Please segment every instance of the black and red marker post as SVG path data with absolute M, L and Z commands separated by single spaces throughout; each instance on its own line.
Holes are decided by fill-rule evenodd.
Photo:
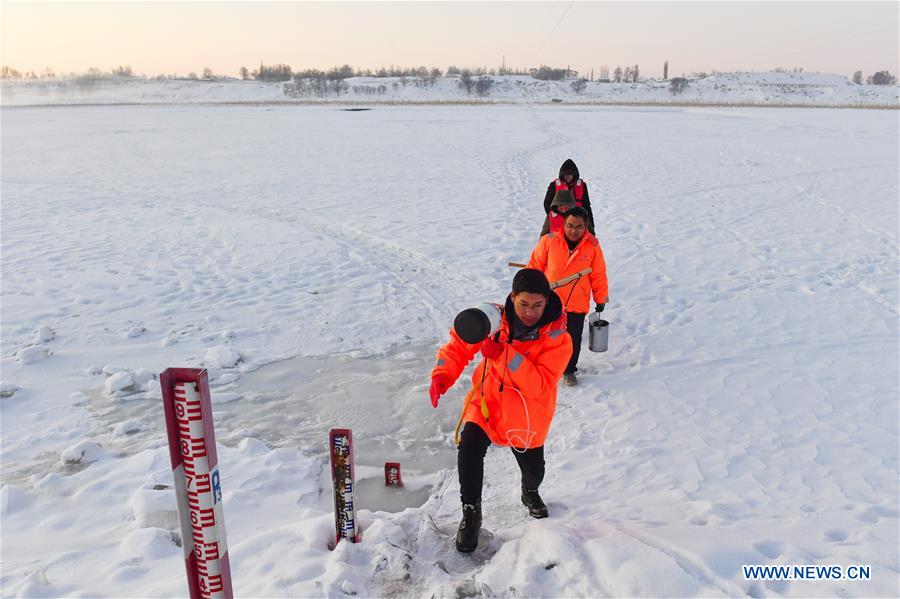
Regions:
M 356 516 L 356 509 L 354 495 L 355 476 L 354 472 L 352 442 L 352 433 L 350 429 L 331 429 L 329 436 L 329 446 L 335 507 L 335 521 L 336 531 L 335 546 L 342 538 L 354 543 L 359 542 L 359 534 Z

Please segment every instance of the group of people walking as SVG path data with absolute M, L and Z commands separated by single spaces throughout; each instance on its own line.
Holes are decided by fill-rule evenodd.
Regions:
M 579 384 L 576 375 L 584 324 L 592 298 L 597 312 L 602 312 L 609 298 L 604 255 L 595 234 L 595 224 L 587 187 L 572 159 L 563 162 L 557 178 L 549 184 L 543 203 L 545 217 L 539 242 L 532 252 L 526 267 L 516 273 L 503 310 L 499 331 L 477 344 L 466 343 L 451 329 L 449 342 L 439 348 L 428 394 L 435 409 L 441 396 L 455 383 L 469 362 L 480 352 L 482 358 L 473 375 L 460 420 L 462 428 L 458 438 L 458 469 L 463 516 L 456 537 L 456 548 L 463 553 L 476 550 L 482 518 L 481 505 L 485 454 L 490 444 L 511 447 L 522 474 L 521 500 L 533 518 L 546 518 L 550 514 L 538 491 L 544 476 L 544 443 L 555 411 L 557 387 L 561 379 L 567 387 Z

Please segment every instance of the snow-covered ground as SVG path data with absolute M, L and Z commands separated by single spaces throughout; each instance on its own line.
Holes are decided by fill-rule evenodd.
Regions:
M 344 80 L 347 88 L 339 95 L 331 91 L 320 97 L 310 90 L 287 83 L 228 80 L 214 81 L 122 79 L 95 80 L 55 79 L 28 81 L 5 81 L 0 84 L 0 101 L 5 106 L 112 104 L 170 104 L 351 103 L 377 104 L 390 103 L 535 103 L 618 104 L 759 105 L 839 107 L 900 107 L 900 86 L 856 85 L 841 75 L 806 73 L 759 72 L 720 74 L 691 80 L 682 93 L 673 94 L 670 82 L 650 80 L 633 83 L 587 81 L 583 90 L 575 91 L 573 80 L 541 81 L 529 76 L 491 76 L 492 84 L 484 94 L 462 89 L 458 77 L 439 78 L 431 84 L 421 78 L 396 78 L 355 77 Z
M 898 553 L 898 123 L 895 111 L 762 108 L 616 108 L 523 106 L 384 106 L 357 113 L 324 106 L 136 106 L 3 109 L 2 117 L 2 347 L 1 351 L 2 596 L 107 597 L 183 596 L 186 592 L 157 374 L 169 365 L 210 368 L 234 589 L 238 596 L 882 596 L 900 596 Z M 565 158 L 574 158 L 588 183 L 610 277 L 610 351 L 581 354 L 582 386 L 563 389 L 547 446 L 549 520 L 531 520 L 518 500 L 517 468 L 507 449 L 488 451 L 482 545 L 471 557 L 457 554 L 451 542 L 460 514 L 452 432 L 465 389 L 460 382 L 434 411 L 427 398 L 429 368 L 456 312 L 482 300 L 502 301 L 513 273 L 506 261 L 523 261 L 538 239 L 545 188 Z M 345 425 L 355 430 L 363 543 L 327 549 L 334 527 L 326 453 L 327 429 Z M 743 577 L 742 564 L 869 564 L 872 580 L 754 581 Z M 403 462 L 407 491 L 389 494 L 378 483 L 386 458 Z

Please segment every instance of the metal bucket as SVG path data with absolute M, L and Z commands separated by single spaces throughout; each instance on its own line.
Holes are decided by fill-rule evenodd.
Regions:
M 589 325 L 589 349 L 593 352 L 604 352 L 608 350 L 609 328 L 609 322 L 600 318 L 599 313 L 593 313 L 588 317 Z

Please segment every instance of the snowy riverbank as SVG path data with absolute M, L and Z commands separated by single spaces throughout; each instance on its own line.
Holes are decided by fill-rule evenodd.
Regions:
M 841 75 L 763 72 L 751 73 L 718 74 L 700 79 L 691 79 L 683 92 L 674 95 L 669 81 L 650 80 L 633 83 L 586 81 L 583 90 L 577 92 L 571 79 L 556 81 L 541 81 L 528 76 L 492 76 L 489 90 L 483 96 L 474 90 L 468 93 L 460 87 L 458 77 L 440 78 L 431 83 L 415 78 L 389 78 L 355 77 L 344 80 L 345 88 L 339 95 L 332 92 L 320 97 L 312 91 L 300 91 L 291 83 L 228 80 L 216 81 L 121 79 L 71 79 L 4 82 L 0 85 L 0 100 L 3 106 L 126 104 L 297 104 L 320 103 L 383 104 L 512 103 L 559 103 L 605 105 L 799 106 L 810 107 L 853 107 L 900 108 L 900 86 L 856 85 Z

